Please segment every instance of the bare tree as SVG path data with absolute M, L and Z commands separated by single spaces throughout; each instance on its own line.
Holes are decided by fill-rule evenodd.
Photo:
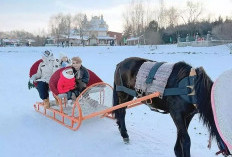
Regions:
M 194 2 L 189 0 L 186 3 L 186 9 L 182 10 L 180 14 L 179 15 L 182 20 L 183 20 L 184 24 L 196 24 L 194 23 L 199 22 L 199 20 L 202 14 L 204 9 L 202 3 L 198 2 Z
M 124 26 L 124 32 L 130 32 L 126 29 L 131 29 L 131 32 L 133 36 L 138 36 L 144 33 L 145 27 L 145 10 L 143 5 L 142 0 L 132 0 L 130 4 L 127 8 L 126 10 L 123 14 Z
M 194 23 L 198 22 L 201 15 L 203 11 L 203 7 L 201 3 L 197 2 L 195 3 L 191 1 L 187 1 L 187 5 L 188 19 L 188 23 Z
M 68 41 L 66 42 L 69 42 L 69 38 L 71 29 L 71 16 L 70 14 L 64 15 L 61 13 L 58 14 L 54 16 L 50 17 L 50 19 L 49 23 L 51 31 L 51 35 L 56 37 L 57 39 L 57 43 L 59 44 L 61 36 L 65 36 L 64 35 L 68 37 Z
M 62 26 L 62 22 L 63 18 L 62 20 L 63 14 L 61 13 L 58 14 L 50 17 L 49 24 L 51 31 L 51 35 L 56 37 L 57 39 L 57 44 L 59 44 L 61 35 L 63 30 L 61 29 L 63 29 Z
M 71 15 L 70 14 L 66 14 L 68 15 L 64 16 L 64 18 L 65 32 L 64 32 L 66 36 L 67 34 L 68 39 L 68 43 L 67 43 L 69 47 L 69 41 L 71 30 Z
M 160 4 L 159 8 L 160 6 L 159 10 L 158 21 L 160 27 L 166 27 L 166 14 L 165 16 L 166 12 L 165 5 L 164 4 L 164 0 L 160 0 Z
M 84 29 L 86 29 L 85 26 L 86 28 L 87 16 L 85 14 L 81 13 L 76 13 L 78 14 L 74 15 L 73 20 L 72 18 L 73 27 L 77 32 L 78 30 L 81 40 L 81 41 L 84 47 L 84 41 L 83 37 L 84 37 L 86 31 L 88 31 Z
M 130 21 L 129 11 L 127 10 L 128 11 L 124 12 L 122 16 L 123 16 L 123 20 L 124 22 L 123 26 L 124 30 L 124 35 L 127 39 L 130 35 L 131 33 L 132 35 L 132 25 Z
M 150 22 L 151 20 L 152 22 L 154 15 L 153 17 L 154 12 L 152 10 L 152 2 L 151 4 L 150 0 L 146 0 L 146 6 L 144 6 L 145 14 L 144 19 L 145 17 L 145 22 L 144 22 L 146 27 L 147 26 L 148 26 Z
M 165 13 L 167 21 L 168 25 L 168 26 L 173 27 L 177 25 L 178 24 L 179 16 L 178 10 L 174 7 L 170 7 L 170 8 L 166 10 L 166 15 Z

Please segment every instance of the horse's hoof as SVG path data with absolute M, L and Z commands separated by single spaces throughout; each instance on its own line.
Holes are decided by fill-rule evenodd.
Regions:
M 129 143 L 129 138 L 123 138 L 124 143 L 127 144 Z

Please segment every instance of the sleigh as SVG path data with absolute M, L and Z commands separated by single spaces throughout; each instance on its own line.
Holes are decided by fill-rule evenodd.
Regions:
M 109 85 L 105 83 L 94 73 L 90 70 L 88 70 L 88 71 L 90 75 L 90 80 L 88 84 L 87 83 L 87 88 L 77 97 L 72 105 L 68 105 L 67 102 L 67 95 L 65 94 L 59 94 L 57 88 L 57 84 L 60 77 L 60 72 L 61 72 L 66 68 L 62 68 L 62 69 L 57 70 L 52 76 L 49 83 L 49 87 L 55 99 L 55 101 L 50 101 L 50 108 L 45 110 L 43 102 L 37 102 L 34 106 L 35 110 L 40 113 L 71 129 L 73 130 L 77 130 L 80 126 L 83 120 L 87 119 L 92 117 L 93 112 L 96 112 L 100 110 L 103 110 L 112 106 L 112 102 L 111 104 L 112 99 L 111 94 L 112 96 L 112 87 Z M 113 118 L 109 116 L 108 116 L 106 117 Z
M 66 94 L 59 94 L 57 88 L 57 84 L 60 76 L 60 72 L 61 72 L 66 68 L 61 68 L 54 73 L 51 78 L 49 83 L 49 87 L 55 99 L 56 100 L 50 101 L 50 108 L 46 109 L 44 108 L 44 104 L 41 102 L 35 102 L 34 107 L 35 111 L 59 123 L 72 130 L 77 130 L 82 123 L 82 121 L 95 117 L 102 117 L 100 118 L 106 117 L 111 119 L 115 119 L 112 113 L 115 110 L 125 107 L 130 108 L 142 104 L 142 102 L 159 96 L 159 93 L 154 93 L 150 95 L 130 101 L 113 107 L 112 100 L 113 92 L 113 88 L 108 84 L 103 82 L 95 73 L 88 69 L 89 75 L 90 75 L 90 79 L 86 89 L 76 98 L 74 102 L 71 106 L 67 104 Z M 30 77 L 37 71 L 39 63 L 43 60 L 39 60 L 33 65 L 30 71 Z

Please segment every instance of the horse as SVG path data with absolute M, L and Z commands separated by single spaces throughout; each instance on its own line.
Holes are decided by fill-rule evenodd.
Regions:
M 180 95 L 173 95 L 163 96 L 162 99 L 158 97 L 152 98 L 152 107 L 163 111 L 170 114 L 172 119 L 176 125 L 177 131 L 177 136 L 176 143 L 174 147 L 174 152 L 176 157 L 190 157 L 190 150 L 191 142 L 190 137 L 188 133 L 188 128 L 191 121 L 195 114 L 198 113 L 200 114 L 200 118 L 208 129 L 211 138 L 216 138 L 217 143 L 220 150 L 219 152 L 226 156 L 231 155 L 226 145 L 222 140 L 216 128 L 210 101 L 211 94 L 211 90 L 213 82 L 202 67 L 200 67 L 195 69 L 196 73 L 196 77 L 194 81 L 194 86 L 197 102 L 197 107 L 183 99 Z M 135 90 L 136 76 L 141 66 L 144 62 L 151 61 L 147 59 L 135 57 L 131 57 L 124 60 L 117 64 L 114 76 L 113 104 L 115 106 L 131 100 L 135 97 L 123 91 L 117 91 L 116 87 L 122 85 L 128 89 Z M 178 83 L 184 78 L 188 76 L 191 70 L 192 66 L 184 62 L 178 62 L 174 64 L 173 69 L 168 79 L 167 84 L 165 88 L 171 88 L 178 87 Z M 121 135 L 125 143 L 129 143 L 129 136 L 127 132 L 125 121 L 126 111 L 126 107 L 114 111 L 115 116 L 117 125 Z

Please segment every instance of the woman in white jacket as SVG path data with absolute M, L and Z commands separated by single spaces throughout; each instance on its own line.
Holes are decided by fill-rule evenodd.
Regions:
M 49 98 L 49 81 L 53 73 L 60 68 L 59 64 L 59 60 L 55 59 L 53 55 L 50 51 L 45 51 L 44 53 L 43 51 L 42 59 L 43 61 L 39 64 L 38 68 L 37 73 L 32 76 L 31 79 L 32 81 L 37 82 L 37 89 L 39 93 L 40 98 L 42 99 L 44 104 L 44 108 L 46 108 L 46 109 L 50 107 Z

